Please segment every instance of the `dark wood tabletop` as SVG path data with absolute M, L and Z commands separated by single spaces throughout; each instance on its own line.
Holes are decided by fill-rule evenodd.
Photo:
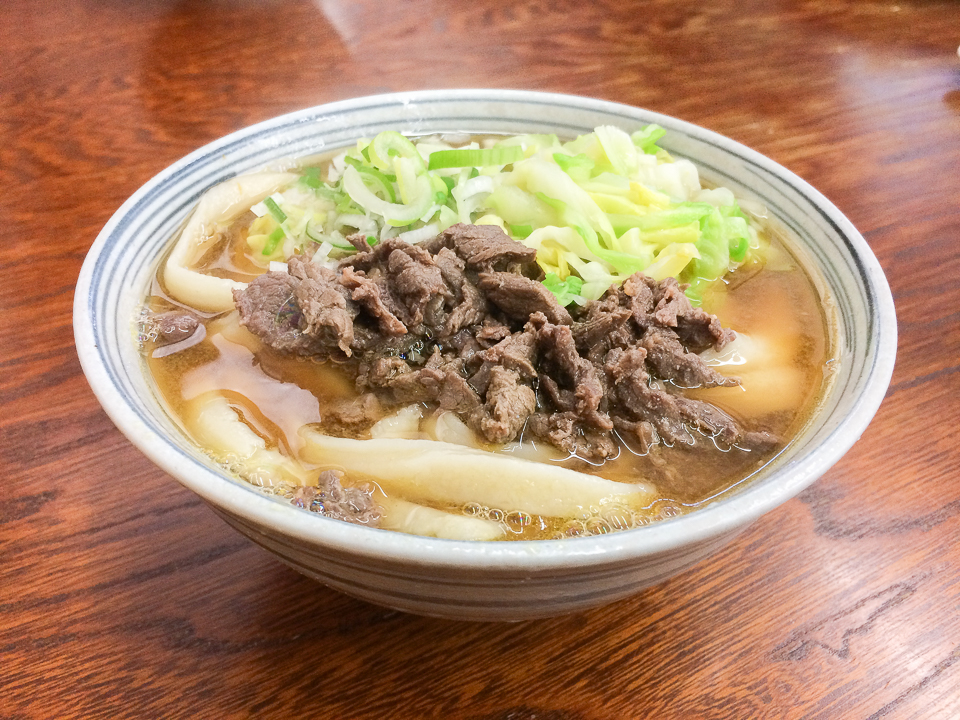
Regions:
M 960 4 L 930 0 L 743 0 L 630 2 L 253 0 L 5 0 L 0 10 L 0 718 L 191 717 L 469 718 L 475 720 L 588 720 L 608 718 L 960 718 L 960 123 Z M 567 617 L 516 624 L 476 624 L 415 617 L 356 601 L 299 575 L 229 529 L 200 500 L 150 463 L 111 425 L 82 376 L 71 329 L 73 290 L 85 254 L 104 223 L 139 186 L 177 159 L 224 134 L 279 114 L 331 101 L 388 91 L 497 86 L 589 95 L 666 113 L 720 132 L 776 160 L 824 192 L 864 235 L 889 277 L 899 316 L 899 353 L 891 387 L 873 423 L 849 453 L 805 493 L 763 517 L 719 553 L 679 576 L 614 605 Z

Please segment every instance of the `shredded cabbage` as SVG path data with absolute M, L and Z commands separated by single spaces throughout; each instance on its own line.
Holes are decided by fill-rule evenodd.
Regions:
M 563 305 L 598 298 L 611 286 L 640 270 L 657 280 L 672 276 L 689 285 L 687 295 L 698 303 L 709 286 L 751 258 L 759 246 L 757 233 L 727 188 L 702 189 L 696 167 L 686 159 L 676 160 L 656 144 L 666 132 L 654 124 L 630 133 L 607 125 L 565 143 L 553 135 L 523 135 L 453 146 L 435 137 L 414 140 L 395 132 L 383 132 L 334 157 L 326 183 L 317 167 L 303 168 L 300 178 L 251 208 L 257 216 L 246 238 L 255 263 L 283 262 L 296 252 L 313 255 L 322 249 L 319 262 L 328 262 L 356 251 L 345 237 L 357 231 L 377 242 L 393 236 L 415 243 L 458 222 L 500 225 L 512 238 L 538 250 L 537 261 L 546 275 L 544 283 Z

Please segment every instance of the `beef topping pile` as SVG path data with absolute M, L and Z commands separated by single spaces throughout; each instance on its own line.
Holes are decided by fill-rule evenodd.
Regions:
M 749 432 L 716 406 L 685 397 L 679 389 L 739 384 L 709 368 L 697 354 L 709 348 L 720 349 L 735 336 L 716 317 L 692 306 L 675 278 L 656 282 L 638 272 L 597 300 L 566 310 L 542 283 L 534 250 L 512 240 L 499 227 L 458 224 L 417 245 L 391 238 L 371 249 L 360 235 L 349 238 L 359 252 L 341 261 L 336 271 L 298 255 L 289 259 L 287 272 L 267 272 L 233 295 L 243 324 L 274 350 L 335 361 L 354 377 L 361 399 L 332 420 L 327 431 L 360 432 L 373 410 L 422 402 L 454 412 L 487 442 L 499 444 L 530 436 L 591 461 L 617 456 L 616 432 L 645 452 L 657 443 L 696 445 L 699 439 L 712 438 L 711 445 L 751 448 L 771 445 L 776 439 L 765 433 Z

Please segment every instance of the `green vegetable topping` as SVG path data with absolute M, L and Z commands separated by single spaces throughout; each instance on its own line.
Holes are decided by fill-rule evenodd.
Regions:
M 428 169 L 432 170 L 462 167 L 483 167 L 505 165 L 511 164 L 524 158 L 523 150 L 520 146 L 504 147 L 498 147 L 483 149 L 460 149 L 435 151 L 430 155 Z
M 266 243 L 261 253 L 266 256 L 272 255 L 276 250 L 281 241 L 286 236 L 282 227 L 277 227 L 267 238 Z
M 344 237 L 359 231 L 373 248 L 381 236 L 402 235 L 412 242 L 460 222 L 496 224 L 536 253 L 536 260 L 546 277 L 545 284 L 563 305 L 597 299 L 608 289 L 640 270 L 656 281 L 671 276 L 688 285 L 687 295 L 695 304 L 725 275 L 764 252 L 754 224 L 739 208 L 730 190 L 703 188 L 696 167 L 686 159 L 675 159 L 658 145 L 666 130 L 651 124 L 630 134 L 608 124 L 564 143 L 554 135 L 531 134 L 506 137 L 485 148 L 474 142 L 455 148 L 442 136 L 410 138 L 393 131 L 362 139 L 331 162 L 329 183 L 321 180 L 321 168 L 303 168 L 298 183 L 263 201 L 247 239 L 257 258 L 282 259 L 291 252 L 316 252 L 321 262 L 335 261 L 356 251 Z
M 645 153 L 655 155 L 659 150 L 655 143 L 666 134 L 666 130 L 655 124 L 651 124 L 640 130 L 633 133 L 631 139 L 636 146 Z
M 314 167 L 309 167 L 304 169 L 303 174 L 301 177 L 301 182 L 305 185 L 314 189 L 320 188 L 322 184 L 320 168 Z
M 287 218 L 287 217 L 277 204 L 275 200 L 271 197 L 267 197 L 263 202 L 266 207 L 274 218 L 280 223 L 283 223 Z

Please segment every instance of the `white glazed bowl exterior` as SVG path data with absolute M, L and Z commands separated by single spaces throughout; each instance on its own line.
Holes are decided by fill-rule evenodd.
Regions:
M 746 147 L 689 123 L 638 108 L 582 97 L 521 91 L 460 90 L 415 92 L 359 98 L 293 113 L 241 130 L 199 149 L 150 180 L 117 211 L 97 238 L 83 265 L 75 295 L 74 324 L 79 357 L 92 389 L 118 428 L 155 463 L 205 500 L 229 524 L 297 570 L 347 594 L 401 610 L 456 619 L 519 620 L 563 614 L 614 601 L 667 578 L 708 556 L 753 520 L 799 493 L 833 465 L 861 435 L 879 406 L 892 374 L 896 343 L 896 322 L 892 298 L 881 268 L 863 238 L 833 204 L 794 174 Z M 661 144 L 675 156 L 693 159 L 704 178 L 730 187 L 738 196 L 763 202 L 816 264 L 837 307 L 841 368 L 816 417 L 777 459 L 741 489 L 694 513 L 626 532 L 582 539 L 528 542 L 462 542 L 419 537 L 351 525 L 307 513 L 228 476 L 184 436 L 159 403 L 138 352 L 136 320 L 150 276 L 169 241 L 205 190 L 224 180 L 280 160 L 342 147 L 390 128 L 417 135 L 438 132 L 580 134 L 607 123 L 631 130 L 655 122 L 669 131 Z

